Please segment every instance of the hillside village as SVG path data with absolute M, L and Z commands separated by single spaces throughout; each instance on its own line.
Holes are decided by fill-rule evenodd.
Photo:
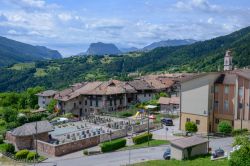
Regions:
M 223 142 L 225 138 L 220 138 L 220 134 L 229 135 L 236 133 L 247 132 L 250 130 L 249 98 L 249 91 L 250 69 L 236 69 L 233 65 L 233 58 L 232 53 L 229 49 L 225 54 L 224 61 L 224 71 L 216 72 L 192 74 L 193 73 L 179 73 L 141 76 L 130 81 L 121 81 L 117 80 L 84 82 L 76 83 L 61 91 L 51 90 L 46 90 L 36 94 L 39 108 L 33 111 L 33 114 L 37 114 L 47 112 L 48 107 L 53 101 L 52 117 L 38 121 L 26 123 L 5 133 L 5 144 L 9 143 L 14 146 L 16 151 L 21 152 L 27 149 L 38 153 L 44 158 L 63 157 L 75 152 L 89 155 L 92 153 L 104 153 L 107 151 L 113 151 L 127 146 L 132 148 L 137 145 L 137 139 L 141 139 L 150 146 L 150 141 L 161 141 L 159 145 L 170 144 L 171 152 L 170 158 L 179 160 L 186 159 L 190 157 L 215 152 L 223 146 L 226 146 L 226 154 L 219 157 L 226 158 L 233 152 Z M 112 143 L 117 141 L 126 142 L 119 146 Z M 224 130 L 220 127 L 223 123 L 229 130 Z M 222 140 L 220 145 L 214 144 L 215 141 Z M 209 140 L 210 136 L 219 138 L 214 140 Z M 187 152 L 190 147 L 193 149 L 190 154 Z M 129 139 L 133 137 L 132 146 Z M 105 150 L 105 146 L 110 146 L 108 150 Z M 191 125 L 191 129 L 186 126 Z M 2 153 L 6 155 L 10 153 Z

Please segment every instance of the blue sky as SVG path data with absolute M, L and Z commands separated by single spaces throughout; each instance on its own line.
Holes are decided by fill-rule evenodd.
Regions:
M 53 49 L 57 49 L 65 56 L 76 54 L 85 51 L 90 43 L 99 41 L 109 43 L 113 43 L 122 48 L 135 46 L 139 48 L 156 41 L 171 39 L 189 39 L 204 40 L 219 36 L 224 35 L 250 25 L 250 0 L 150 0 L 0 0 L 0 35 L 13 39 L 35 45 L 43 45 Z

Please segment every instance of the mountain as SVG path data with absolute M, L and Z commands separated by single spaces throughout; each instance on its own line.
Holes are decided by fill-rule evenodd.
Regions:
M 142 47 L 142 51 L 149 51 L 159 47 L 175 46 L 186 45 L 192 44 L 196 42 L 197 41 L 190 39 L 180 40 L 174 39 L 176 40 L 167 40 L 163 41 L 155 42 L 149 45 L 144 47 L 143 49 Z
M 33 64 L 28 65 L 26 64 L 16 64 L 8 68 L 0 68 L 0 91 L 21 91 L 27 89 L 28 87 L 43 86 L 47 89 L 61 89 L 71 84 L 78 82 L 98 80 L 108 80 L 112 78 L 124 80 L 132 79 L 128 77 L 128 73 L 139 72 L 145 74 L 157 72 L 208 72 L 222 70 L 223 68 L 223 60 L 226 50 L 231 49 L 233 57 L 233 64 L 239 68 L 250 66 L 250 26 L 230 34 L 205 41 L 201 41 L 188 45 L 174 46 L 164 47 L 160 47 L 148 52 L 127 53 L 120 56 L 113 55 L 105 56 L 78 56 L 61 59 L 42 61 L 38 61 Z
M 130 47 L 128 48 L 120 48 L 120 49 L 122 52 L 123 53 L 133 52 L 138 50 L 138 48 L 134 47 Z
M 28 62 L 37 60 L 56 59 L 62 58 L 62 56 L 58 51 L 49 49 L 45 47 L 41 46 L 34 46 L 27 44 L 23 43 L 0 36 L 0 66 L 6 66 L 14 63 L 23 62 Z
M 97 43 L 91 43 L 86 53 L 88 54 L 86 55 L 103 55 L 107 54 L 116 55 L 121 53 L 121 52 L 114 44 L 110 43 L 105 43 L 99 42 Z

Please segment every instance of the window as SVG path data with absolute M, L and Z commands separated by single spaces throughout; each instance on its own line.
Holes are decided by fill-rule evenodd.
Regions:
M 144 97 L 146 97 L 146 93 L 144 93 Z
M 186 122 L 190 122 L 190 118 L 186 118 Z
M 114 101 L 114 105 L 116 106 L 116 98 Z
M 151 94 L 149 92 L 149 97 L 151 97 Z
M 229 93 L 229 86 L 227 84 L 224 88 L 224 93 L 227 94 Z
M 218 84 L 217 86 L 216 84 L 214 91 L 215 89 L 215 93 L 217 93 L 219 90 Z
M 214 101 L 214 107 L 217 108 L 218 108 L 219 102 L 218 101 Z
M 200 124 L 200 120 L 196 120 L 196 124 L 199 125 Z
M 227 111 L 229 110 L 229 107 L 228 100 L 225 100 L 224 103 L 224 110 Z
M 87 100 L 85 100 L 85 105 L 87 105 Z
M 219 124 L 219 119 L 217 117 L 215 120 L 216 125 L 217 124 Z
M 76 103 L 74 103 L 74 108 L 76 108 Z
M 90 106 L 92 106 L 92 99 L 90 99 Z
M 110 106 L 112 106 L 112 100 L 110 100 Z
M 122 105 L 122 99 L 120 99 L 120 105 Z
M 242 97 L 243 97 L 244 94 L 243 87 L 240 87 L 239 90 L 239 96 Z
M 79 105 L 81 105 L 81 101 L 79 101 Z
M 98 107 L 98 100 L 95 101 L 96 107 Z

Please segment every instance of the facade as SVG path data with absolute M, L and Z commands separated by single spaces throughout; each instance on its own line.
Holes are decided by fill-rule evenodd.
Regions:
M 171 141 L 171 159 L 183 160 L 184 159 L 198 155 L 207 154 L 208 152 L 208 140 L 206 139 L 195 136 L 191 136 L 193 137 L 190 137 L 178 139 Z M 190 155 L 189 157 L 189 152 L 187 151 L 190 151 Z
M 230 70 L 233 68 L 231 62 L 230 63 L 228 63 L 232 66 L 225 65 L 225 71 L 221 72 L 213 73 L 200 74 L 195 77 L 187 79 L 182 81 L 181 86 L 181 108 L 180 129 L 185 131 L 185 123 L 188 121 L 192 121 L 196 123 L 198 127 L 198 132 L 202 132 L 206 133 L 211 132 L 217 132 L 218 125 L 220 121 L 227 121 L 232 125 L 234 129 L 239 129 L 246 128 L 250 131 L 250 105 L 249 107 L 250 99 L 250 70 L 246 69 Z M 225 62 L 231 61 L 230 52 L 227 51 L 225 57 Z
M 36 125 L 36 122 L 28 123 L 25 124 L 11 131 L 8 131 L 5 138 L 6 140 L 14 145 L 15 145 L 16 149 L 20 150 L 25 149 L 34 149 L 35 142 L 35 138 L 38 140 L 44 141 L 48 141 L 49 140 L 49 136 L 48 132 L 52 131 L 53 129 L 52 125 L 47 121 L 38 121 Z M 36 128 L 37 126 L 37 130 L 36 132 Z
M 56 95 L 57 91 L 52 90 L 49 90 L 36 94 L 38 97 L 38 104 L 40 108 L 46 108 L 47 106 L 54 97 Z
M 168 113 L 179 113 L 180 98 L 178 97 L 170 97 L 172 98 L 164 97 L 160 97 L 158 102 L 160 105 L 160 110 Z

